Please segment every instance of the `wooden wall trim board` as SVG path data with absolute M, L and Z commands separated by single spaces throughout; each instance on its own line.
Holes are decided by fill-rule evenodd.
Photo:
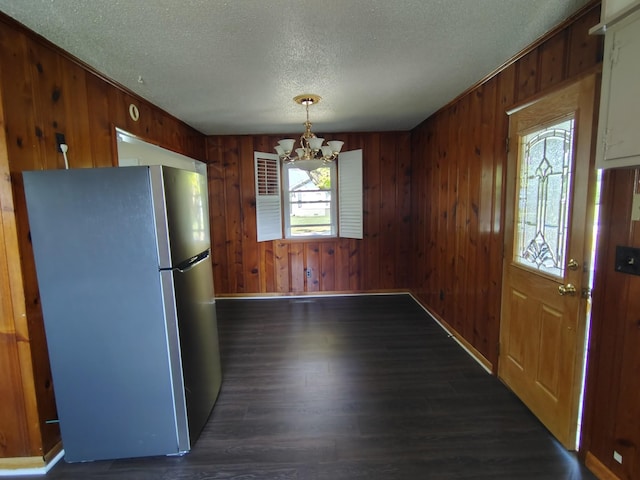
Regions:
M 16 442 L 12 447 L 16 454 L 23 455 L 38 452 L 41 443 L 40 438 L 36 393 L 33 379 L 31 355 L 21 268 L 18 252 L 18 240 L 15 210 L 12 194 L 10 171 L 5 130 L 6 124 L 2 99 L 4 94 L 0 88 L 0 244 L 2 248 L 0 258 L 0 289 L 2 293 L 0 323 L 0 369 L 3 373 L 0 383 L 0 395 L 4 405 L 0 414 L 0 434 L 5 438 L 7 430 L 14 430 L 18 437 L 7 436 Z M 6 447 L 0 447 L 1 457 Z
M 47 464 L 43 457 L 19 457 L 17 458 L 0 458 L 0 477 L 5 473 L 27 475 L 26 471 L 37 470 L 39 471 L 44 469 Z
M 45 454 L 43 458 L 47 466 L 54 464 L 61 459 L 64 454 L 63 446 L 62 441 L 60 441 L 55 445 L 47 452 Z
M 600 480 L 622 480 L 612 472 L 590 452 L 587 452 L 586 455 L 585 464 L 590 471 Z
M 522 101 L 517 102 L 509 106 L 505 111 L 509 116 L 540 101 L 543 98 L 557 91 L 559 91 L 585 79 L 586 78 L 595 75 L 599 76 L 602 72 L 602 63 L 598 63 L 571 78 L 566 79 L 557 83 L 543 91 L 538 92 Z M 594 118 L 594 123 L 597 123 L 597 118 Z M 596 87 L 600 87 L 599 83 Z
M 43 457 L 28 457 L 0 458 L 0 477 L 7 476 L 17 476 L 44 475 L 60 461 L 65 454 L 60 441 L 48 454 Z
M 482 355 L 478 350 L 454 329 L 442 318 L 431 310 L 412 294 L 411 293 L 412 298 L 421 306 L 426 313 L 434 319 L 442 329 L 446 332 L 489 374 L 494 374 L 494 367 L 489 360 Z

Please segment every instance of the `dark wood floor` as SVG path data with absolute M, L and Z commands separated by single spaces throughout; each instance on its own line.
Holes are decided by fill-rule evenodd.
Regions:
M 511 392 L 470 358 L 408 295 L 252 300 L 218 300 L 218 309 L 224 380 L 220 396 L 207 426 L 191 453 L 181 457 L 162 457 L 75 464 L 58 463 L 46 477 L 54 479 L 117 479 L 147 480 L 266 479 L 352 480 L 365 479 L 594 479 L 575 457 L 562 448 Z

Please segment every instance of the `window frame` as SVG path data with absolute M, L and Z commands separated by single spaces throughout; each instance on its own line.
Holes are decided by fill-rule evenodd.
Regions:
M 289 182 L 289 170 L 296 168 L 294 164 L 290 163 L 282 166 L 282 208 L 283 216 L 284 238 L 288 240 L 305 239 L 313 239 L 338 238 L 338 181 L 337 166 L 335 162 L 321 166 L 329 168 L 331 187 L 328 191 L 330 192 L 330 234 L 321 234 L 293 235 L 291 221 L 291 192 Z M 302 169 L 297 169 L 303 171 Z

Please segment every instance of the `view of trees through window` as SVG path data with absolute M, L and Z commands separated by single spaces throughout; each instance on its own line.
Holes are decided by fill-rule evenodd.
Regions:
M 286 172 L 288 209 L 287 222 L 288 237 L 312 236 L 332 236 L 336 234 L 335 208 L 334 201 L 334 169 L 332 165 L 327 165 L 311 171 L 304 170 L 290 166 Z

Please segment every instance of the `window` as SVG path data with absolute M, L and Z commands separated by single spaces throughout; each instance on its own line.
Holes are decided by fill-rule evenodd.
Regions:
M 351 238 L 363 238 L 362 219 L 362 150 L 342 152 L 337 162 L 312 171 L 305 171 L 291 164 L 281 167 L 279 157 L 274 154 L 255 152 L 257 236 L 259 241 L 273 240 L 283 238 L 283 222 L 284 224 L 284 238 L 342 237 Z M 279 184 L 282 174 L 282 192 Z
M 335 162 L 314 170 L 308 171 L 296 168 L 294 164 L 288 164 L 283 167 L 284 211 L 285 238 L 294 238 L 316 236 L 336 236 L 337 232 L 336 210 L 337 184 Z

